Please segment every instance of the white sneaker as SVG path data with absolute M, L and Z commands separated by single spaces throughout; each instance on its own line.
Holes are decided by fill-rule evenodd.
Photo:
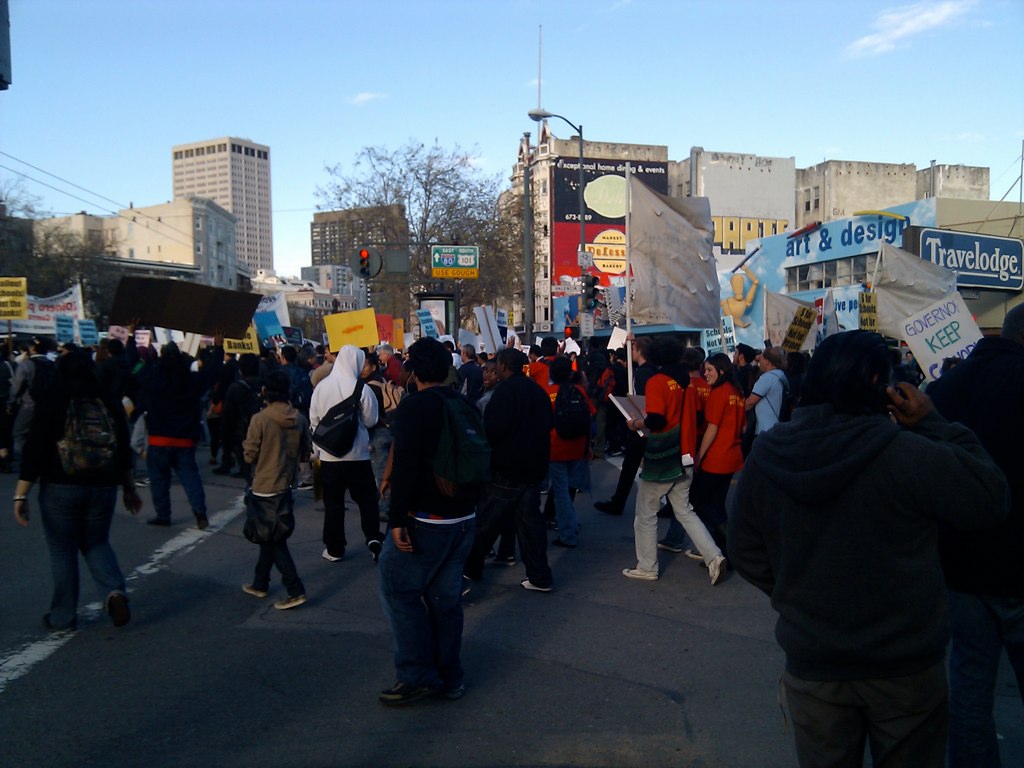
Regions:
M 719 555 L 711 561 L 708 567 L 711 585 L 716 585 L 726 570 L 727 565 L 725 556 Z
M 692 548 L 688 548 L 684 551 L 684 555 L 688 558 L 699 561 L 703 562 L 703 556 L 699 552 Z
M 653 581 L 659 579 L 659 574 L 655 572 L 646 571 L 635 568 L 623 569 L 622 574 L 627 577 L 635 579 Z
M 328 549 L 325 548 L 322 553 L 322 558 L 330 562 L 337 562 L 343 559 L 344 555 L 338 556 L 334 556 L 329 553 Z

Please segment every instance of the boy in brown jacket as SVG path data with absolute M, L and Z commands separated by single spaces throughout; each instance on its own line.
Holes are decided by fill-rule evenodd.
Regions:
M 243 446 L 245 463 L 253 465 L 250 504 L 285 511 L 290 518 L 293 508 L 292 489 L 295 483 L 298 461 L 308 459 L 311 449 L 311 441 L 308 421 L 289 401 L 290 379 L 284 371 L 275 371 L 268 375 L 263 391 L 267 406 L 252 417 Z M 296 607 L 306 602 L 305 590 L 287 546 L 288 529 L 278 540 L 259 544 L 260 551 L 252 583 L 243 585 L 243 592 L 264 599 L 268 594 L 271 566 L 277 566 L 289 597 L 274 602 L 274 607 L 282 610 Z

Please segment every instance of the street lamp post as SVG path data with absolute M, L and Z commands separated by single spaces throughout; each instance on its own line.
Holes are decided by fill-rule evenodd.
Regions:
M 582 259 L 586 253 L 585 215 L 586 209 L 584 195 L 585 180 L 583 164 L 584 160 L 584 141 L 582 125 L 576 125 L 563 116 L 549 112 L 540 108 L 529 110 L 528 116 L 536 122 L 553 117 L 559 118 L 571 128 L 577 132 L 579 151 L 578 186 L 578 205 L 580 230 L 578 252 L 578 260 L 580 264 L 580 293 L 578 315 L 578 323 L 584 307 L 584 277 L 587 273 Z

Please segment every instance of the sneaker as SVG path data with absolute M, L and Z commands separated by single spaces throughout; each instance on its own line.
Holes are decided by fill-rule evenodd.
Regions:
M 517 559 L 513 556 L 502 557 L 497 555 L 494 559 L 495 564 L 503 565 L 509 567 L 513 567 L 517 565 Z
M 296 490 L 300 491 L 309 490 L 313 489 L 315 487 L 311 481 L 301 481 L 296 485 Z
M 658 580 L 659 574 L 633 568 L 629 569 L 623 569 L 622 574 L 628 578 L 651 581 Z
M 330 562 L 336 562 L 341 561 L 344 557 L 344 552 L 336 556 L 331 554 L 328 549 L 325 548 L 322 552 L 321 557 L 326 560 Z
M 719 581 L 721 577 L 725 572 L 727 567 L 726 558 L 720 554 L 710 562 L 708 567 L 711 585 L 716 585 Z
M 119 591 L 114 591 L 109 594 L 106 600 L 105 609 L 110 616 L 115 627 L 121 627 L 129 623 L 131 616 L 127 598 L 125 594 Z
M 557 538 L 552 541 L 552 545 L 559 547 L 570 549 L 576 548 L 577 544 L 571 544 L 564 542 L 559 538 Z
M 521 580 L 521 587 L 529 591 L 535 591 L 548 593 L 553 591 L 553 586 L 544 587 L 538 586 L 528 579 Z
M 692 548 L 688 548 L 684 550 L 684 555 L 688 558 L 699 561 L 703 562 L 704 558 L 701 554 Z
M 463 586 L 461 594 L 464 598 L 469 593 L 473 585 L 474 581 L 467 576 L 463 575 L 463 580 L 462 584 Z
M 308 601 L 305 594 L 295 596 L 290 596 L 277 601 L 274 604 L 274 608 L 280 610 L 287 610 L 301 605 Z
M 392 688 L 380 692 L 378 697 L 380 702 L 388 706 L 399 706 L 413 703 L 433 695 L 437 692 L 437 689 L 427 686 L 412 686 L 398 681 Z
M 196 527 L 200 530 L 206 530 L 209 526 L 209 521 L 207 515 L 204 513 L 196 514 Z
M 377 540 L 371 540 L 367 545 L 372 557 L 374 563 L 377 563 L 383 546 L 381 541 Z
M 657 549 L 665 551 L 678 554 L 683 552 L 683 548 L 667 542 L 667 540 L 662 540 L 657 542 Z
M 147 477 L 141 477 L 134 480 L 136 486 L 143 487 L 148 487 L 150 484 L 150 479 Z
M 147 520 L 147 524 L 152 526 L 167 527 L 171 526 L 171 522 L 169 518 L 155 517 Z
M 264 598 L 268 597 L 268 591 L 258 589 L 254 587 L 250 584 L 244 584 L 242 587 L 243 592 L 255 597 L 260 598 Z
M 594 508 L 603 513 L 611 515 L 620 516 L 624 512 L 623 507 L 610 500 L 605 501 L 599 501 L 594 503 Z
M 456 687 L 447 687 L 442 689 L 441 694 L 446 700 L 457 700 L 462 698 L 465 693 L 465 686 L 462 684 Z

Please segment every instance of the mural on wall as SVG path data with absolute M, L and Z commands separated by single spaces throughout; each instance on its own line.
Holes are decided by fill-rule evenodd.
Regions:
M 739 272 L 720 272 L 719 277 L 723 298 L 723 316 L 736 318 L 736 312 L 742 310 L 740 318 L 745 325 L 735 322 L 737 341 L 759 348 L 764 345 L 764 292 L 784 293 L 810 303 L 824 296 L 827 287 L 831 286 L 840 328 L 847 329 L 858 328 L 858 296 L 864 283 L 869 281 L 880 241 L 902 248 L 904 230 L 909 226 L 934 226 L 936 221 L 935 198 L 930 198 L 887 208 L 883 211 L 831 221 L 796 233 L 782 234 L 748 242 L 748 255 L 760 248 Z M 733 278 L 741 278 L 740 291 L 736 291 Z M 752 275 L 759 281 L 751 291 Z

